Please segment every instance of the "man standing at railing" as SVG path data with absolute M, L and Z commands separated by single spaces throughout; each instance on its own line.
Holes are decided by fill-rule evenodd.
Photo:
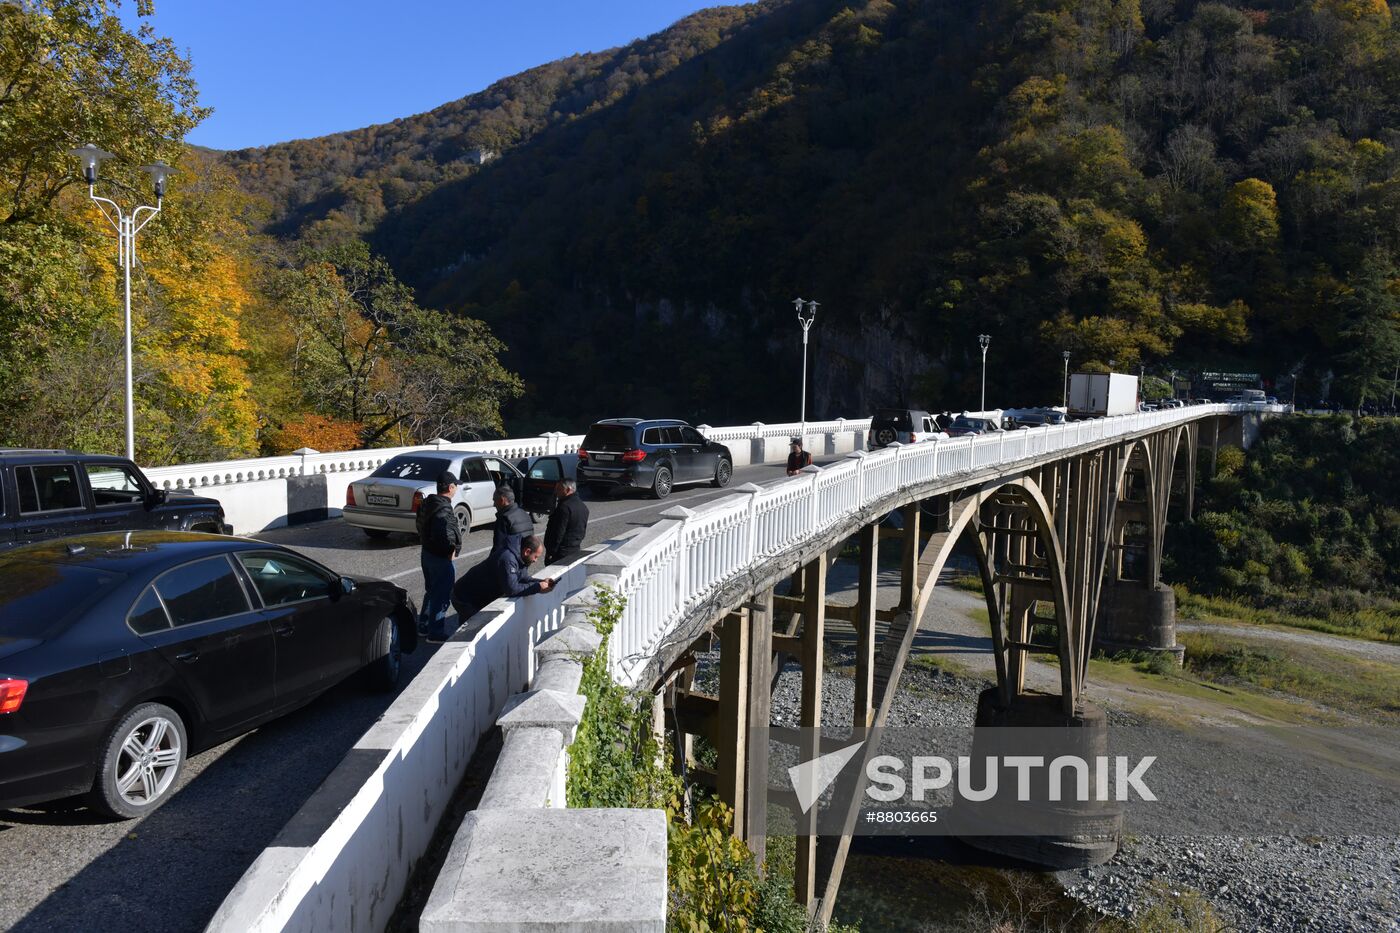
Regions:
M 504 551 L 511 551 L 518 554 L 524 537 L 534 533 L 534 524 L 529 514 L 517 504 L 514 490 L 509 485 L 501 485 L 494 491 L 493 502 L 498 514 L 493 531 L 492 558 Z
M 436 479 L 437 493 L 426 497 L 420 505 L 416 518 L 416 525 L 421 543 L 420 561 L 425 583 L 425 593 L 418 623 L 419 635 L 442 631 L 453 589 L 455 574 L 453 562 L 461 547 L 461 532 L 452 502 L 457 488 L 457 477 L 450 471 L 444 471 Z
M 790 450 L 786 466 L 786 475 L 791 476 L 797 475 L 804 467 L 812 463 L 811 455 L 804 450 L 802 439 L 798 437 L 791 438 Z
M 555 483 L 557 503 L 549 518 L 545 535 L 546 563 L 553 564 L 568 562 L 581 553 L 582 543 L 586 535 L 589 513 L 587 506 L 576 493 L 576 481 L 564 477 Z

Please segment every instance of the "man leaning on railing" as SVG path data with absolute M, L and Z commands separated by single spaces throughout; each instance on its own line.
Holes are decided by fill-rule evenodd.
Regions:
M 519 551 L 508 548 L 492 554 L 465 573 L 452 590 L 452 604 L 458 615 L 459 626 L 490 602 L 502 597 L 518 597 L 550 592 L 557 581 L 550 579 L 537 579 L 530 574 L 529 567 L 543 556 L 543 546 L 538 536 L 532 534 L 524 537 Z M 428 643 L 443 643 L 451 634 L 440 630 L 428 633 Z

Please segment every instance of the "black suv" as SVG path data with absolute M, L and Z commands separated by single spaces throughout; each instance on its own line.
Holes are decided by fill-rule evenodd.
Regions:
M 707 481 L 718 488 L 726 486 L 733 475 L 732 455 L 726 446 L 708 440 L 689 424 L 679 420 L 622 418 L 599 421 L 589 429 L 578 452 L 577 478 L 579 483 L 594 489 L 611 486 L 649 490 L 658 499 L 667 497 L 675 485 Z
M 89 532 L 152 529 L 232 533 L 220 503 L 214 499 L 156 489 L 131 461 L 114 456 L 92 455 L 63 450 L 0 449 L 0 550 L 34 541 Z

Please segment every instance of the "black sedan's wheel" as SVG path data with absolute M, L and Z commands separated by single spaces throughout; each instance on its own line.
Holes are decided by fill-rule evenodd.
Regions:
M 875 435 L 875 440 L 878 446 L 885 447 L 895 442 L 897 435 L 894 429 L 886 427 L 878 430 Z
M 464 539 L 470 534 L 472 525 L 470 509 L 465 505 L 458 505 L 455 509 L 455 514 L 457 519 L 460 536 Z
M 728 485 L 732 477 L 732 465 L 729 460 L 721 459 L 717 463 L 713 486 L 717 488 L 722 488 Z
M 366 668 L 370 689 L 384 693 L 391 690 L 397 685 L 402 669 L 402 651 L 399 628 L 394 617 L 387 617 L 381 621 L 374 638 L 375 653 L 380 655 Z
M 673 479 L 671 471 L 668 467 L 663 466 L 656 468 L 652 490 L 655 499 L 664 499 L 671 493 L 673 485 Z
M 387 538 L 390 532 L 382 529 L 365 528 L 362 529 L 367 536 L 374 540 L 381 540 Z
M 94 809 L 113 817 L 127 819 L 141 817 L 159 807 L 169 796 L 183 767 L 188 745 L 185 727 L 179 715 L 167 706 L 156 703 L 147 703 L 135 708 L 122 718 L 110 733 L 99 757 L 97 775 L 88 801 Z

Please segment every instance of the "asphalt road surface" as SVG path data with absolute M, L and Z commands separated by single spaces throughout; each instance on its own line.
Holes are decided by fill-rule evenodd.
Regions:
M 298 711 L 190 759 L 173 798 L 146 819 L 110 823 L 76 804 L 0 811 L 0 929 L 33 932 L 93 930 L 189 931 L 202 929 L 239 877 L 392 701 L 393 695 L 368 693 L 354 677 Z M 419 602 L 423 593 L 416 538 L 402 534 L 378 542 L 337 520 L 264 532 L 259 537 L 295 548 L 342 573 L 376 576 L 398 582 Z M 677 504 L 691 506 L 727 493 L 705 485 L 679 488 L 663 503 L 635 494 L 585 495 L 591 514 L 586 544 L 594 544 L 656 520 L 658 512 Z M 457 566 L 459 574 L 487 553 L 493 533 L 486 525 L 472 532 Z M 783 479 L 782 464 L 737 468 L 731 485 Z M 404 685 L 423 667 L 434 646 L 423 645 L 405 660 Z

